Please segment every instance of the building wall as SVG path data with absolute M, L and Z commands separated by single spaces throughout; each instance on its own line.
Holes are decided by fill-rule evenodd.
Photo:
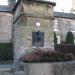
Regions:
M 0 13 L 0 43 L 7 43 L 11 42 L 12 38 L 12 18 L 13 18 L 11 14 L 5 13 Z
M 58 27 L 53 29 L 57 29 L 59 31 L 56 31 L 57 35 L 60 36 L 60 40 L 61 42 L 65 41 L 66 37 L 68 31 L 72 31 L 72 32 L 74 36 L 75 39 L 75 20 L 73 19 L 61 18 L 56 17 L 54 23 L 55 21 L 55 25 L 54 26 Z

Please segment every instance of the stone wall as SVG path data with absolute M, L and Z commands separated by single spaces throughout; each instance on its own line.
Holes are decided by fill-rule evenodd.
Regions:
M 55 33 L 58 33 L 56 34 L 60 36 L 61 43 L 63 41 L 65 41 L 66 37 L 68 31 L 73 31 L 74 36 L 75 38 L 75 31 L 74 33 L 75 29 L 75 20 L 73 19 L 61 18 L 56 17 L 55 20 L 57 20 L 53 22 L 58 22 L 54 24 L 58 26 L 56 29 L 59 31 Z
M 75 61 L 72 61 L 68 62 L 60 62 L 52 63 L 54 62 L 50 63 L 21 63 L 24 68 L 24 75 L 75 75 Z
M 13 18 L 12 14 L 6 13 L 0 13 L 0 43 L 8 43 L 12 41 L 12 18 Z
M 54 15 L 53 12 L 53 6 L 48 4 L 35 2 L 33 1 L 27 1 L 25 0 L 23 3 L 23 10 L 25 14 L 28 14 L 32 16 L 38 17 L 42 17 L 47 18 L 52 17 L 52 19 Z
M 53 25 L 52 21 L 48 19 L 41 19 L 39 20 L 40 24 L 41 24 L 39 28 L 36 26 L 36 20 L 39 18 L 35 18 L 37 19 L 31 17 L 27 17 L 27 22 L 26 26 L 24 22 L 24 25 L 21 26 L 22 30 L 21 31 L 21 40 L 22 38 L 21 42 L 22 41 L 25 48 L 32 48 L 32 32 L 36 32 L 39 31 L 44 32 L 45 36 L 44 37 L 44 47 L 49 48 L 51 48 L 53 44 L 52 45 L 53 41 L 53 34 L 52 29 L 53 29 L 52 25 Z

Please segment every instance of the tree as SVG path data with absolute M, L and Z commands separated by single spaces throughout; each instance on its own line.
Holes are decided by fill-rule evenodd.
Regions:
M 54 34 L 54 44 L 57 44 L 57 39 L 55 31 Z
M 69 44 L 74 44 L 74 39 L 73 35 L 71 31 L 70 30 L 67 34 L 66 39 L 66 43 Z

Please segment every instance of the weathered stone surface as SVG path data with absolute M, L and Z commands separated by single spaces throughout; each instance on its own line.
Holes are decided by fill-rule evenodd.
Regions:
M 60 31 L 56 32 L 59 37 L 60 35 L 60 42 L 65 41 L 66 37 L 68 31 L 72 31 L 72 32 L 74 36 L 74 40 L 75 38 L 75 20 L 73 19 L 64 18 L 58 17 L 60 18 L 56 17 L 54 23 L 55 21 L 55 27 L 57 24 L 57 28 L 55 29 L 59 28 L 57 29 Z
M 26 0 L 27 2 L 20 3 L 14 15 L 14 58 L 15 64 L 17 68 L 19 67 L 19 63 L 18 59 L 24 54 L 28 52 L 30 52 L 34 50 L 32 42 L 32 32 L 34 32 L 39 31 L 44 33 L 44 46 L 41 48 L 50 48 L 54 49 L 54 45 L 53 38 L 54 38 L 53 31 L 53 23 L 54 25 L 53 21 L 54 17 L 53 10 L 53 5 L 34 2 L 35 1 L 30 2 L 32 1 L 28 1 Z M 38 23 L 39 21 L 40 25 L 39 27 L 37 26 L 36 25 L 37 21 Z
M 23 67 L 24 65 L 24 70 L 25 74 L 23 75 L 75 75 L 75 61 L 70 61 L 72 62 L 64 62 L 50 63 L 22 63 Z
M 54 46 L 53 39 L 54 38 L 53 31 L 53 23 L 54 25 L 52 18 L 54 17 L 53 12 L 53 6 L 48 4 L 39 3 L 32 1 L 33 2 L 29 1 L 27 1 L 24 3 L 19 4 L 19 5 L 15 13 L 14 18 L 15 23 L 14 26 L 14 47 L 15 57 L 18 58 L 21 56 L 19 55 L 24 55 L 22 54 L 28 52 L 26 51 L 30 52 L 28 51 L 32 52 L 30 51 L 34 49 L 31 48 L 33 48 L 32 41 L 32 32 L 34 32 L 39 31 L 44 32 L 44 44 L 43 48 L 53 48 L 54 50 Z M 36 25 L 37 21 L 38 23 L 39 21 L 40 25 L 39 27 L 37 26 Z M 20 14 L 20 16 L 16 21 L 16 19 Z
M 27 18 L 27 25 L 25 25 L 20 28 L 22 28 L 21 32 L 22 32 L 21 36 L 22 36 L 21 40 L 22 38 L 22 42 L 24 42 L 25 49 L 26 48 L 31 48 L 32 46 L 32 32 L 40 31 L 44 32 L 45 36 L 44 37 L 44 47 L 49 47 L 50 49 L 51 45 L 49 44 L 52 44 L 53 40 L 53 35 L 52 28 L 53 30 L 52 25 L 52 21 L 51 21 L 47 19 L 40 19 L 39 21 L 41 24 L 42 25 L 38 28 L 37 29 L 36 23 L 36 19 L 31 17 L 29 18 Z
M 53 17 L 53 6 L 51 5 L 45 4 L 41 3 L 43 4 L 37 2 L 37 3 L 33 1 L 27 1 L 23 2 L 23 7 L 24 13 L 35 15 L 38 17 L 48 16 Z

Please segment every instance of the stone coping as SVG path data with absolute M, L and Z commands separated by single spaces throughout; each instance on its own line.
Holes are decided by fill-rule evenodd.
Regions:
M 28 64 L 60 64 L 67 63 L 65 64 L 70 63 L 75 63 L 75 60 L 71 61 L 67 61 L 61 62 L 20 62 L 21 65 Z
M 56 6 L 56 3 L 54 2 L 41 0 L 21 0 L 24 1 L 33 1 L 39 3 L 47 4 L 51 5 Z
M 58 62 L 44 63 L 22 63 L 22 65 L 24 68 L 24 75 L 75 75 L 75 61 L 67 61 L 65 62 Z

